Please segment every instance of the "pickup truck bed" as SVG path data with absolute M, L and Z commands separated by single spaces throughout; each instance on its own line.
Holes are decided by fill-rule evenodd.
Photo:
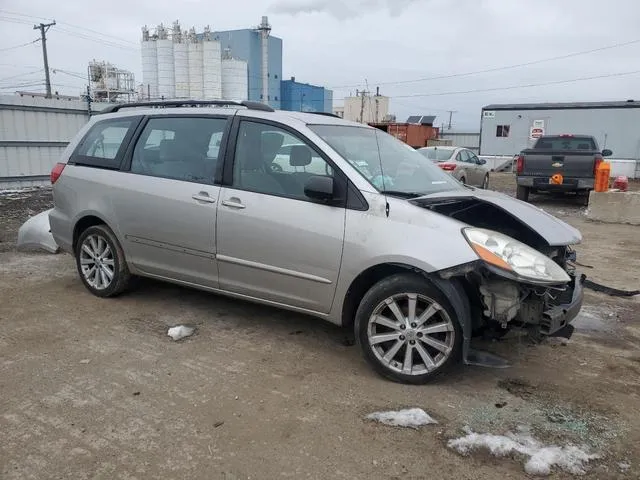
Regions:
M 590 136 L 574 136 L 565 135 L 561 136 L 544 136 L 539 139 L 533 148 L 524 150 L 520 154 L 517 161 L 517 199 L 527 201 L 530 192 L 546 191 L 583 193 L 586 202 L 589 191 L 594 188 L 596 166 L 603 160 L 603 153 L 610 154 L 609 150 L 601 153 L 594 138 Z M 560 175 L 562 179 L 558 182 L 553 180 L 554 175 Z

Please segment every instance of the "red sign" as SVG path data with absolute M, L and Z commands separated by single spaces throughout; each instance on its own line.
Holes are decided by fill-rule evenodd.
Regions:
M 530 132 L 530 136 L 532 139 L 536 139 L 539 138 L 544 135 L 544 129 L 542 128 L 531 128 Z

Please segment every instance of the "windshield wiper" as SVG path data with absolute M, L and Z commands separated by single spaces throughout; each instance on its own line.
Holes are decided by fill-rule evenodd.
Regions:
M 410 192 L 395 190 L 382 190 L 381 193 L 393 196 L 396 196 L 404 198 L 414 198 L 419 197 L 424 195 L 424 193 L 416 192 Z

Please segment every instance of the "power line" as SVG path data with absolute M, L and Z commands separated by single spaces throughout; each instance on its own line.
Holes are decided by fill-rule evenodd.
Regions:
M 459 91 L 439 92 L 435 93 L 415 94 L 393 96 L 389 98 L 410 98 L 451 95 L 475 93 L 506 90 L 554 85 L 571 83 L 599 79 L 617 77 L 636 74 L 640 73 L 640 69 L 635 71 L 623 72 L 587 77 L 581 77 L 570 79 L 538 83 L 488 88 Z
M 33 44 L 34 44 L 41 40 L 38 38 L 34 40 L 33 41 L 18 45 L 10 47 L 8 47 L 0 49 L 0 51 L 6 51 L 15 49 L 27 46 Z
M 3 82 L 7 80 L 16 78 L 30 75 L 41 72 L 42 70 L 43 69 L 39 69 L 37 70 L 23 73 L 10 76 L 6 77 L 0 78 L 0 82 Z
M 570 53 L 568 54 L 540 59 L 521 63 L 466 72 L 439 75 L 430 77 L 425 77 L 416 79 L 390 82 L 377 82 L 378 85 L 397 85 L 421 82 L 434 80 L 454 78 L 494 72 L 518 68 L 535 65 L 552 61 L 560 60 L 593 53 L 640 43 L 640 39 L 628 41 L 605 46 L 593 49 Z M 351 88 L 361 86 L 361 84 L 353 84 L 351 85 L 346 85 L 331 87 L 332 89 Z

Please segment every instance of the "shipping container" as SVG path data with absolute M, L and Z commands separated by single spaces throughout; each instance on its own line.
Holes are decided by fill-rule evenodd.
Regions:
M 370 123 L 369 125 L 384 131 L 414 148 L 421 148 L 427 146 L 429 141 L 438 138 L 439 130 L 438 128 L 427 125 L 404 123 Z

